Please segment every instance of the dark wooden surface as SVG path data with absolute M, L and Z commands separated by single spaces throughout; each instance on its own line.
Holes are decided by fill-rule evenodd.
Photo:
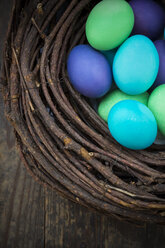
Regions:
M 138 227 L 132 224 L 128 224 L 112 218 L 93 213 L 89 210 L 65 199 L 48 189 L 45 189 L 33 180 L 29 175 L 21 162 L 15 147 L 15 141 L 12 127 L 8 123 L 4 117 L 2 96 L 0 94 L 0 248 L 10 247 L 15 248 L 88 248 L 165 248 L 165 227 L 151 224 Z M 0 0 L 0 57 L 2 54 L 2 48 L 8 20 L 11 3 L 11 0 Z

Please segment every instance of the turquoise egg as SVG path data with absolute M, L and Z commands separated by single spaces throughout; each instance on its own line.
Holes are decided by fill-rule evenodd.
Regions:
M 108 120 L 108 126 L 111 134 L 117 142 L 126 147 L 130 149 L 137 150 L 144 149 L 152 145 L 156 138 L 157 134 L 157 125 L 156 120 L 154 116 L 147 106 L 135 100 L 123 100 L 114 105 L 109 113 Z
M 113 63 L 113 73 L 114 79 L 116 83 L 120 90 L 130 95 L 135 95 L 143 93 L 149 89 L 152 85 L 157 77 L 159 66 L 159 56 L 156 48 L 153 43 L 150 39 L 143 35 L 134 35 L 126 40 L 120 47 L 117 51 Z

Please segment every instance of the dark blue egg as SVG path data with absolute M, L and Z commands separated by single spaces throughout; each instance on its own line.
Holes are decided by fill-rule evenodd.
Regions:
M 129 3 L 134 11 L 135 21 L 133 32 L 133 34 L 141 34 L 145 35 L 151 39 L 153 40 L 158 39 L 161 34 L 162 34 L 164 30 L 165 20 L 165 14 L 164 10 L 156 1 L 150 0 L 131 0 Z
M 72 84 L 77 91 L 83 95 L 87 97 L 93 98 L 97 98 L 101 97 L 107 93 L 110 89 L 112 82 L 112 74 L 110 66 L 103 54 L 97 51 L 88 45 L 78 45 L 72 49 L 69 55 L 67 63 L 67 69 L 69 78 Z
M 155 45 L 159 55 L 159 69 L 157 77 L 152 87 L 151 86 L 151 90 L 152 90 L 158 86 L 162 84 L 165 84 L 165 40 L 158 40 L 154 42 Z

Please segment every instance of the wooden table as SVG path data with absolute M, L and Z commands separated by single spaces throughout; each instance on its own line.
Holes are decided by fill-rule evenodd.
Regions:
M 21 162 L 15 146 L 15 141 L 12 128 L 5 118 L 3 112 L 3 104 L 2 97 L 0 94 L 0 248 L 10 247 L 15 248 L 105 248 L 165 248 L 165 227 L 151 224 L 140 227 L 94 213 L 87 209 L 69 201 L 63 198 L 56 193 L 48 189 L 45 189 L 36 182 L 29 175 Z M 11 0 L 0 0 L 0 57 L 2 53 L 2 46 L 7 26 L 11 4 Z

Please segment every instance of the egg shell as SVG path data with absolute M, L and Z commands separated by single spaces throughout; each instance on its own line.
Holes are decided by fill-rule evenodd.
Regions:
M 153 91 L 149 97 L 148 104 L 149 109 L 152 111 L 156 119 L 158 126 L 158 128 L 162 135 L 165 135 L 165 84 L 162 84 L 153 90 Z
M 105 96 L 104 96 L 102 100 L 99 104 L 98 108 L 98 112 L 99 116 L 107 122 L 108 122 L 108 115 L 112 107 L 117 103 L 123 100 L 136 100 L 146 105 L 148 104 L 148 98 L 149 96 L 148 92 L 147 92 L 137 95 L 131 96 L 133 95 L 127 95 L 127 94 L 123 92 L 118 89 L 117 89 L 112 92 L 109 93 Z
M 159 145 L 165 145 L 165 136 L 162 135 L 158 129 L 158 131 L 157 136 L 154 142 L 154 144 Z
M 87 99 L 89 100 L 89 103 L 91 106 L 95 111 L 96 113 L 98 109 L 98 99 L 92 98 Z
M 125 1 L 120 1 L 112 0 L 110 1 L 102 1 L 97 4 L 92 10 L 89 15 L 87 19 L 86 26 L 86 33 L 87 39 L 90 45 L 95 48 L 99 50 L 109 50 L 115 48 L 121 44 L 130 34 L 133 28 L 134 22 L 134 16 L 133 11 L 129 4 Z
M 154 42 L 155 45 L 159 55 L 159 69 L 157 77 L 151 89 L 153 90 L 153 89 L 162 84 L 165 84 L 165 40 L 158 40 Z
M 127 94 L 131 95 L 135 95 L 140 94 L 146 91 L 151 87 L 155 80 L 158 73 L 159 65 L 159 56 L 157 50 L 155 46 L 151 40 L 145 36 L 141 35 L 134 35 L 126 40 L 120 47 L 117 51 L 113 63 L 113 73 L 114 79 L 116 83 L 120 90 L 121 90 Z
M 123 100 L 114 105 L 111 110 L 108 117 L 108 126 L 111 133 L 115 140 L 122 145 L 130 149 L 137 150 L 144 149 L 152 145 L 153 141 L 154 142 L 157 135 L 157 124 L 154 116 L 147 106 L 137 101 L 133 100 Z
M 104 56 L 105 56 L 108 61 L 110 66 L 112 67 L 114 58 L 116 53 L 117 49 L 113 49 L 111 50 L 105 51 L 101 51 Z
M 68 76 L 72 84 L 77 91 L 83 95 L 87 97 L 93 98 L 97 98 L 101 97 L 106 94 L 109 90 L 111 86 L 112 80 L 112 74 L 111 69 L 108 62 L 102 53 L 97 51 L 88 45 L 78 45 L 72 49 L 69 55 L 67 62 L 67 66 Z
M 145 35 L 151 39 L 153 40 L 158 39 L 159 36 L 163 33 L 165 22 L 165 13 L 163 9 L 159 4 L 154 1 L 150 0 L 133 0 L 129 2 L 134 12 L 135 20 L 135 22 L 133 32 L 133 34 L 141 34 Z

